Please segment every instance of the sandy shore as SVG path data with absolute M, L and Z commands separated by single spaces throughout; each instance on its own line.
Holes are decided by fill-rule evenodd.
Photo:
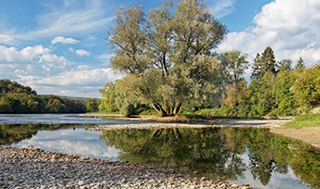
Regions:
M 312 145 L 312 146 L 320 148 L 320 127 L 313 127 L 295 128 L 285 128 L 279 127 L 281 128 L 272 128 L 271 127 L 270 132 L 277 134 L 279 134 L 293 138 L 303 141 Z
M 186 188 L 235 189 L 249 189 L 249 186 L 240 186 L 222 181 L 216 181 L 205 178 L 199 178 L 177 173 L 172 170 L 154 169 L 146 167 L 119 162 L 112 162 L 104 160 L 89 158 L 83 158 L 78 156 L 47 152 L 37 149 L 14 148 L 8 147 L 0 147 L 0 188 L 52 188 L 129 188 Z

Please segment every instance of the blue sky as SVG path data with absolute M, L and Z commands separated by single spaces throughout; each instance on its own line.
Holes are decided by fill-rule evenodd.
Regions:
M 159 5 L 160 0 L 121 0 L 117 1 L 105 0 L 27 0 L 0 0 L 0 79 L 7 78 L 32 87 L 42 94 L 53 94 L 71 96 L 94 97 L 100 97 L 98 90 L 108 81 L 113 81 L 122 77 L 120 73 L 115 73 L 109 66 L 110 59 L 113 55 L 107 44 L 106 38 L 108 31 L 114 23 L 115 9 L 119 7 L 128 7 L 133 4 L 142 4 L 146 11 Z M 274 49 L 278 60 L 290 57 L 294 62 L 301 56 L 309 66 L 320 59 L 320 33 L 320 1 L 316 0 L 212 0 L 204 0 L 213 15 L 226 25 L 229 32 L 223 42 L 216 51 L 221 52 L 229 50 L 239 50 L 249 55 L 250 60 L 257 52 L 261 52 L 265 47 L 270 46 Z

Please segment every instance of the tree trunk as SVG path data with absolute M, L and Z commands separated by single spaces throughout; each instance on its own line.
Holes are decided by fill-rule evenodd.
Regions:
M 175 105 L 173 112 L 173 115 L 177 115 L 178 114 L 182 103 L 178 101 Z
M 173 131 L 174 129 L 174 133 L 177 140 L 181 139 L 182 138 L 181 134 L 179 130 L 179 128 L 174 128 Z
M 161 107 L 163 106 L 153 103 L 153 105 L 154 109 L 160 113 L 161 114 L 161 118 L 162 117 L 168 116 L 167 112 Z

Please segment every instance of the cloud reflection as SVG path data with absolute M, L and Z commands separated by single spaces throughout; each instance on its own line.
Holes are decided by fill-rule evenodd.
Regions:
M 119 155 L 120 151 L 113 146 L 106 146 L 104 142 L 98 138 L 101 134 L 100 132 L 86 131 L 82 128 L 78 128 L 74 131 L 71 127 L 70 129 L 57 130 L 53 131 L 39 131 L 37 135 L 33 136 L 31 139 L 25 140 L 17 144 L 11 146 L 18 147 L 27 147 L 32 144 L 35 148 L 39 148 L 47 151 L 56 152 L 79 155 L 85 157 L 92 157 L 96 158 L 117 160 Z

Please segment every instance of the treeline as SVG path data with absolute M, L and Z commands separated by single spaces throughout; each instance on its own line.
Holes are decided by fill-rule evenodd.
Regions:
M 252 65 L 251 81 L 249 83 L 241 77 L 239 80 L 229 78 L 225 85 L 221 107 L 217 109 L 207 110 L 203 110 L 197 113 L 211 115 L 230 115 L 251 117 L 262 116 L 271 116 L 294 115 L 305 113 L 309 111 L 320 103 L 320 69 L 319 65 L 316 65 L 311 68 L 306 68 L 302 58 L 299 59 L 294 68 L 292 66 L 292 62 L 289 58 L 278 62 L 275 58 L 273 50 L 269 47 L 267 47 L 262 54 L 258 53 L 255 58 Z M 225 71 L 230 74 L 236 72 L 236 68 L 235 70 Z M 233 61 L 229 59 L 227 64 Z
M 237 51 L 230 51 L 217 55 L 219 60 L 219 76 L 220 88 L 214 102 L 210 104 L 198 102 L 189 103 L 182 107 L 180 114 L 190 115 L 195 114 L 202 117 L 225 116 L 255 117 L 264 116 L 277 116 L 296 115 L 308 112 L 313 108 L 320 104 L 320 65 L 317 64 L 310 68 L 306 68 L 304 61 L 301 57 L 296 63 L 294 68 L 292 60 L 288 59 L 277 61 L 271 47 L 267 47 L 263 52 L 256 55 L 251 67 L 252 71 L 249 82 L 244 78 L 244 74 L 250 67 L 247 59 L 247 55 Z M 99 110 L 103 112 L 119 112 L 128 115 L 142 113 L 140 112 L 154 113 L 152 106 L 140 102 L 134 98 L 130 97 L 130 92 L 126 92 L 122 82 L 119 80 L 114 83 L 107 83 L 104 88 L 99 91 L 103 94 L 103 98 L 99 106 Z
M 38 95 L 36 91 L 27 86 L 24 86 L 16 82 L 5 79 L 6 80 L 0 80 L 0 113 L 84 113 L 84 112 L 97 110 L 97 106 L 95 107 L 92 101 L 99 101 L 96 99 L 87 99 L 84 101 L 52 95 Z
M 114 70 L 126 74 L 125 77 L 113 83 L 109 83 L 102 89 L 103 99 L 99 107 L 101 111 L 110 112 L 120 112 L 129 115 L 152 109 L 162 116 L 169 116 L 188 113 L 204 116 L 228 115 L 252 117 L 270 115 L 293 115 L 308 111 L 320 103 L 319 66 L 315 66 L 311 68 L 306 68 L 302 59 L 299 60 L 296 67 L 292 68 L 292 61 L 288 59 L 277 61 L 272 48 L 268 47 L 262 53 L 258 53 L 251 65 L 251 78 L 244 79 L 244 75 L 248 73 L 249 65 L 246 54 L 236 51 L 232 51 L 219 54 L 215 52 L 215 48 L 223 41 L 227 28 L 211 15 L 208 8 L 202 1 L 194 0 L 182 0 L 175 3 L 171 2 L 163 2 L 158 8 L 152 9 L 146 14 L 140 5 L 134 5 L 127 9 L 119 9 L 116 15 L 114 27 L 110 29 L 108 40 L 116 55 L 111 60 L 111 65 Z

